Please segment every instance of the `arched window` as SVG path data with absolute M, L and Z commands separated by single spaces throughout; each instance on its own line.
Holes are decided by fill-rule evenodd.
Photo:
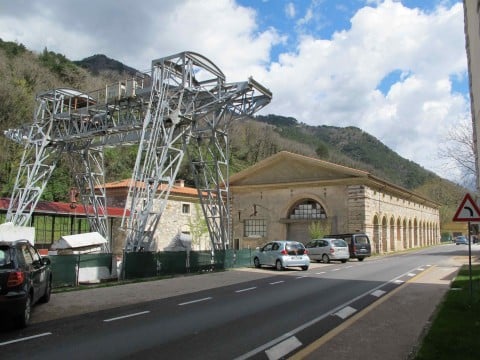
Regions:
M 325 210 L 320 203 L 313 200 L 303 200 L 295 205 L 291 210 L 289 214 L 289 219 L 325 219 L 327 218 Z

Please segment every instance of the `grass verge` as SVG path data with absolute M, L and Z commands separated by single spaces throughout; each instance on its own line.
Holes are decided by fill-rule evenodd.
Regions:
M 452 282 L 450 290 L 439 307 L 431 325 L 415 357 L 415 360 L 440 360 L 444 359 L 455 360 L 480 360 L 480 265 L 472 265 L 472 281 L 470 285 L 469 267 L 465 266 L 461 268 L 456 279 Z

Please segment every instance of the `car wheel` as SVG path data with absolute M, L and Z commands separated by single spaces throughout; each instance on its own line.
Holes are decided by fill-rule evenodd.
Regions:
M 275 265 L 276 270 L 280 271 L 284 269 L 284 268 L 280 260 L 277 260 L 276 263 L 276 267 Z
M 18 327 L 23 328 L 27 326 L 30 320 L 32 304 L 32 296 L 30 295 L 26 298 L 23 310 L 23 312 L 19 315 L 17 323 Z
M 47 283 L 44 295 L 39 299 L 39 302 L 43 303 L 47 303 L 50 301 L 52 286 L 52 279 L 50 278 Z
M 309 267 L 307 266 L 303 266 L 300 268 L 304 271 L 308 270 Z
M 346 263 L 347 261 L 347 259 L 342 259 L 341 261 L 342 263 Z
M 256 268 L 260 268 L 261 266 L 260 262 L 259 261 L 258 257 L 255 257 L 254 260 L 254 265 Z
M 322 257 L 323 264 L 324 263 L 329 263 L 330 261 L 330 259 L 328 255 L 327 254 L 323 254 Z
M 364 259 L 364 257 L 360 257 L 359 256 L 358 261 L 363 261 Z

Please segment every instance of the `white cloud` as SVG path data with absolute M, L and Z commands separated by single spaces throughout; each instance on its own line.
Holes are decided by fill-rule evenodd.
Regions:
M 352 19 L 352 29 L 336 32 L 330 41 L 303 36 L 295 53 L 282 55 L 277 63 L 272 65 L 268 78 L 274 93 L 274 100 L 266 111 L 287 116 L 292 116 L 303 122 L 314 125 L 356 126 L 372 134 L 401 155 L 435 171 L 441 172 L 436 155 L 442 129 L 468 115 L 468 98 L 452 93 L 450 76 L 466 73 L 466 65 L 463 26 L 463 9 L 461 3 L 449 8 L 441 7 L 429 14 L 406 8 L 401 3 L 387 0 L 376 7 L 366 7 L 358 11 Z M 396 69 L 403 71 L 399 81 L 391 86 L 389 92 L 384 95 L 376 89 L 384 77 Z
M 441 174 L 436 159 L 436 153 L 443 129 L 468 116 L 468 98 L 452 91 L 451 79 L 465 79 L 466 63 L 462 4 L 440 6 L 429 13 L 405 7 L 398 0 L 368 1 L 371 5 L 359 9 L 351 19 L 351 27 L 347 30 L 339 30 L 329 39 L 314 37 L 308 28 L 313 16 L 321 16 L 322 1 L 313 0 L 297 23 L 299 27 L 286 34 L 274 28 L 259 29 L 260 19 L 254 9 L 238 6 L 234 0 L 186 0 L 166 1 L 144 0 L 132 9 L 130 0 L 113 0 L 72 2 L 65 0 L 16 0 L 2 3 L 0 14 L 0 38 L 6 41 L 18 41 L 31 50 L 42 51 L 45 46 L 74 60 L 100 53 L 141 70 L 148 70 L 151 60 L 186 50 L 199 52 L 219 66 L 230 81 L 241 81 L 252 75 L 273 92 L 273 102 L 262 112 L 296 117 L 299 121 L 314 125 L 356 126 L 370 133 L 403 156 Z M 296 52 L 280 53 L 276 62 L 271 63 L 271 48 L 284 42 L 300 30 Z M 389 89 L 379 89 L 382 80 L 396 70 L 399 76 Z M 291 18 L 299 14 L 291 1 L 279 11 Z
M 286 16 L 289 18 L 295 18 L 296 14 L 295 5 L 291 2 L 290 2 L 286 4 L 285 9 Z

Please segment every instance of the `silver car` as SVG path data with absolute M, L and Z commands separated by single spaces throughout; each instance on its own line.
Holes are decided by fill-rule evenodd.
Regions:
M 347 262 L 350 256 L 349 251 L 348 244 L 342 239 L 325 238 L 323 239 L 317 239 L 313 240 L 306 245 L 306 248 L 311 259 L 318 261 L 323 261 L 324 263 L 328 263 L 332 260 L 339 260 L 343 263 Z
M 259 268 L 263 265 L 272 266 L 281 271 L 287 267 L 301 267 L 302 270 L 308 270 L 310 263 L 310 259 L 303 244 L 299 242 L 286 240 L 288 241 L 273 241 L 268 243 L 261 248 L 258 248 L 253 255 L 253 262 L 255 267 Z

